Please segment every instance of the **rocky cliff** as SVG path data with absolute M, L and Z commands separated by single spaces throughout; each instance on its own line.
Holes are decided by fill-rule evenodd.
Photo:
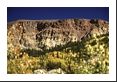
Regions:
M 50 48 L 55 47 L 57 45 L 63 45 L 69 42 L 81 41 L 84 38 L 93 34 L 98 34 L 96 35 L 104 34 L 108 33 L 109 28 L 109 24 L 108 22 L 104 20 L 90 19 L 66 19 L 62 20 L 19 20 L 11 22 L 8 23 L 7 28 L 7 36 L 8 47 L 13 46 L 20 46 L 22 48 L 29 48 L 34 49 L 43 50 L 43 48 L 49 49 Z

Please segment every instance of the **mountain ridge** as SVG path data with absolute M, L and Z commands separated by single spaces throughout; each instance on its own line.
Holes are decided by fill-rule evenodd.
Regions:
M 19 20 L 8 23 L 7 30 L 8 28 L 8 44 L 10 43 L 14 46 L 18 45 L 23 48 L 33 48 L 38 49 L 45 48 L 50 49 L 48 48 L 55 47 L 57 45 L 63 45 L 69 42 L 79 41 L 83 38 L 87 36 L 91 35 L 95 33 L 99 34 L 103 34 L 108 33 L 108 27 L 109 29 L 108 22 L 104 20 L 90 19 L 64 19 L 60 20 L 58 19 L 56 20 Z

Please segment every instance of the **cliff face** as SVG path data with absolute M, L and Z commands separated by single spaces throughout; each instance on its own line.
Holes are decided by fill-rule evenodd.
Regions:
M 8 47 L 13 46 L 20 46 L 22 48 L 27 48 L 43 50 L 43 48 L 44 48 L 48 49 L 56 46 L 57 45 L 63 45 L 69 42 L 80 41 L 84 38 L 93 34 L 95 34 L 99 35 L 108 33 L 109 27 L 109 25 L 107 21 L 102 20 L 90 19 L 92 20 L 86 19 L 67 19 L 63 20 L 20 20 L 12 22 L 9 22 L 7 28 L 7 36 Z

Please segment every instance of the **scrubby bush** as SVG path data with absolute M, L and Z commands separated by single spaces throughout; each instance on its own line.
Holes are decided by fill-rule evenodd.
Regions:
M 30 49 L 26 50 L 29 52 L 23 51 L 18 47 L 16 48 L 8 48 L 7 56 L 8 58 L 7 72 L 11 74 L 12 73 L 21 73 L 25 74 L 30 73 L 34 73 L 34 71 L 40 69 L 44 69 L 48 71 L 55 69 L 61 68 L 65 73 L 70 74 L 105 74 L 109 73 L 109 35 L 107 34 L 99 35 L 93 34 L 95 35 L 90 35 L 92 36 L 84 39 L 80 42 L 70 42 L 63 46 L 59 46 L 59 48 L 58 50 L 56 46 L 56 49 L 53 48 L 49 50 L 45 50 L 45 52 L 37 53 L 35 54 L 37 55 L 32 55 L 31 53 L 27 53 L 32 51 Z M 36 50 L 34 50 L 37 52 L 40 52 Z
M 22 58 L 15 59 L 11 59 L 7 61 L 7 73 L 13 74 L 12 73 L 18 74 L 22 74 L 33 73 L 34 70 L 38 68 L 39 68 L 39 63 L 38 65 L 39 59 L 35 57 L 29 57 L 26 53 L 25 55 L 24 53 Z

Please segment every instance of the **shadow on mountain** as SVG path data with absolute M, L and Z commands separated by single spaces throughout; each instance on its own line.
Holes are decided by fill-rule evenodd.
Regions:
M 45 49 L 45 48 L 42 49 L 43 51 L 38 50 L 34 49 L 24 49 L 23 52 L 25 52 L 29 54 L 29 56 L 37 57 L 41 55 L 45 55 L 47 53 L 55 51 L 61 51 L 66 50 L 64 51 L 69 52 L 70 49 L 72 52 L 78 52 L 80 49 L 81 48 L 84 46 L 80 43 L 82 42 L 69 42 L 64 45 L 56 45 L 56 46 L 49 49 Z
M 45 55 L 47 53 L 55 51 L 63 51 L 67 52 L 71 51 L 72 53 L 76 53 L 80 51 L 80 49 L 83 49 L 85 45 L 85 43 L 91 40 L 93 38 L 89 37 L 91 38 L 85 38 L 87 37 L 83 38 L 81 42 L 77 41 L 78 42 L 69 42 L 64 45 L 56 45 L 56 46 L 49 49 L 47 49 L 44 47 L 43 46 L 42 51 L 34 49 L 28 49 L 22 50 L 25 52 L 29 54 L 29 56 L 37 57 L 41 55 Z M 100 42 L 107 43 L 108 43 L 108 38 L 103 38 L 105 39 L 100 40 Z M 108 36 L 108 34 L 104 34 L 99 36 L 96 38 L 100 38 L 104 36 Z M 93 41 L 92 46 L 94 43 Z

